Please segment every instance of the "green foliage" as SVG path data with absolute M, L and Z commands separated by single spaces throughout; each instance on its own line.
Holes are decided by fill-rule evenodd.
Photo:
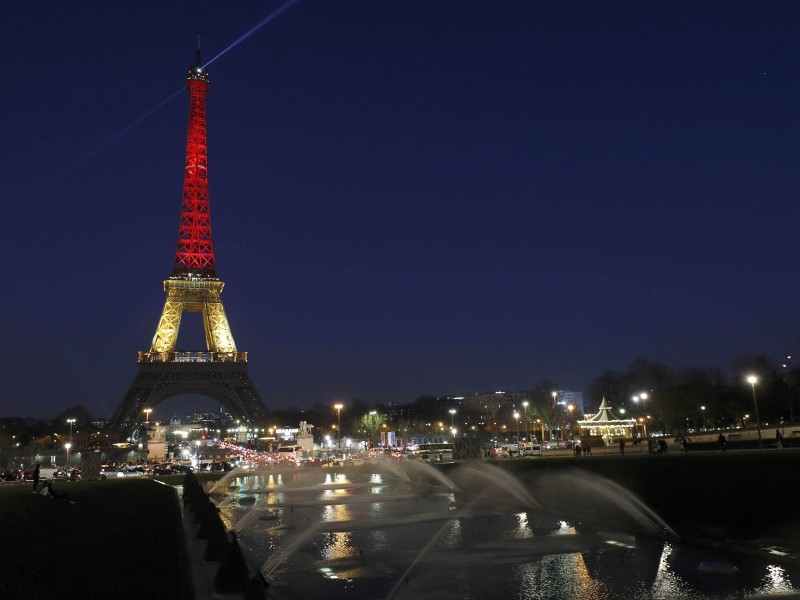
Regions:
M 362 415 L 357 421 L 356 428 L 358 432 L 364 431 L 370 441 L 375 442 L 379 436 L 383 424 L 387 422 L 386 416 L 376 411 L 368 411 L 367 413 Z

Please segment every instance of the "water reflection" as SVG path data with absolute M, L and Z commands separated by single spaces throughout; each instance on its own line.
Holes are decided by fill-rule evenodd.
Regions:
M 625 600 L 632 598 L 695 600 L 730 597 L 760 597 L 797 592 L 791 578 L 798 573 L 751 559 L 679 544 L 668 539 L 626 533 L 555 514 L 552 507 L 523 506 L 528 495 L 506 479 L 496 484 L 514 492 L 511 498 L 495 504 L 488 500 L 503 496 L 494 488 L 491 494 L 470 487 L 470 483 L 492 484 L 491 471 L 481 471 L 481 477 L 453 476 L 453 487 L 421 470 L 419 475 L 377 469 L 373 470 L 300 470 L 288 473 L 249 473 L 230 480 L 226 498 L 217 500 L 223 514 L 235 524 L 242 549 L 272 582 L 271 597 L 284 599 L 323 595 L 329 600 L 360 598 L 464 598 Z M 254 493 L 255 503 L 249 507 L 230 500 L 247 490 Z M 721 574 L 727 564 L 737 569 L 735 576 Z M 637 520 L 648 512 L 636 505 Z

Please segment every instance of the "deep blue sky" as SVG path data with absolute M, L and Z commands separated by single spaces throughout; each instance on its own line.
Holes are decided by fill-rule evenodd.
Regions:
M 800 2 L 606 2 L 302 0 L 210 65 L 212 86 L 207 99 L 212 217 L 218 274 L 226 283 L 223 299 L 238 348 L 250 352 L 250 372 L 270 408 L 361 398 L 374 402 L 410 402 L 415 396 L 529 388 L 546 377 L 579 392 L 604 369 L 624 370 L 638 355 L 680 366 L 727 366 L 740 353 L 781 354 L 798 349 L 798 187 L 800 172 Z M 69 404 L 84 404 L 97 416 L 110 416 L 136 373 L 136 351 L 148 349 L 165 297 L 160 284 L 171 272 L 177 235 L 188 110 L 186 91 L 137 124 L 137 120 L 184 87 L 185 72 L 194 59 L 195 31 L 202 31 L 205 60 L 222 51 L 276 9 L 279 2 L 144 2 L 4 2 L 0 8 L 0 182 L 3 270 L 0 415 L 51 416 Z M 200 343 L 200 322 L 186 320 L 180 345 Z

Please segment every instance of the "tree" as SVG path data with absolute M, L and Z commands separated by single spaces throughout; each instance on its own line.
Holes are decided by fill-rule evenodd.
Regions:
M 617 371 L 605 370 L 596 378 L 591 383 L 589 389 L 590 400 L 595 406 L 599 406 L 603 398 L 614 407 L 627 407 L 627 402 L 630 395 L 629 390 L 629 384 L 628 380 L 624 374 Z
M 563 412 L 556 403 L 553 394 L 557 389 L 557 384 L 549 380 L 542 380 L 533 387 L 528 393 L 528 397 L 530 404 L 530 411 L 534 419 L 539 418 L 549 429 L 552 437 L 555 426 L 561 416 L 559 412 Z
M 366 432 L 371 446 L 376 442 L 383 423 L 386 422 L 386 416 L 376 411 L 370 411 L 358 418 L 357 426 L 357 430 Z
M 55 416 L 53 421 L 56 430 L 61 430 L 66 425 L 67 429 L 70 427 L 67 425 L 67 419 L 75 419 L 75 427 L 85 426 L 91 422 L 92 418 L 88 410 L 83 405 L 77 405 L 69 407 Z

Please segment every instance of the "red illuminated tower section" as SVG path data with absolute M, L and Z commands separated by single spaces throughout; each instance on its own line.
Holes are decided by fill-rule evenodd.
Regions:
M 221 299 L 221 294 L 225 284 L 217 277 L 212 239 L 208 181 L 208 160 L 206 126 L 206 95 L 209 85 L 209 74 L 202 66 L 198 42 L 196 62 L 189 70 L 187 80 L 190 102 L 189 122 L 178 242 L 172 274 L 163 284 L 167 297 L 149 352 L 139 352 L 139 372 L 112 419 L 115 425 L 124 426 L 143 421 L 144 410 L 178 394 L 202 394 L 216 399 L 238 419 L 255 420 L 265 416 L 266 410 L 247 372 L 248 353 L 237 351 Z M 200 312 L 202 316 L 206 349 L 178 349 L 176 345 L 182 317 L 185 312 Z
M 212 239 L 208 181 L 208 162 L 206 120 L 206 95 L 209 85 L 209 74 L 202 66 L 199 46 L 196 63 L 189 70 L 187 77 L 187 86 L 190 96 L 190 109 L 180 226 L 173 277 L 185 277 L 216 278 L 215 262 Z

